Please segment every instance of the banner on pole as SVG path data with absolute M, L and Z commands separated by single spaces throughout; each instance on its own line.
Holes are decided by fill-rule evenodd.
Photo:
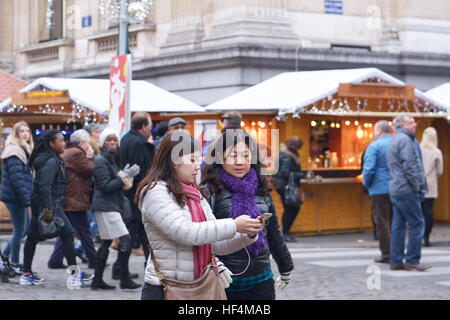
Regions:
M 131 72 L 131 54 L 126 55 L 120 55 L 112 58 L 110 66 L 110 97 L 109 120 L 109 126 L 117 131 L 120 138 L 127 133 L 129 126 L 129 102 L 130 94 Z

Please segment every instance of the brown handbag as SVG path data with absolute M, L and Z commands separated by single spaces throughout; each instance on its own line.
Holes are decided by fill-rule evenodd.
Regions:
M 215 256 L 213 254 L 211 263 L 207 265 L 201 277 L 191 282 L 187 281 L 183 281 L 165 277 L 161 273 L 157 263 L 151 246 L 149 246 L 151 252 L 151 256 L 154 267 L 160 281 L 163 286 L 164 294 L 164 300 L 227 300 L 223 284 L 216 272 Z

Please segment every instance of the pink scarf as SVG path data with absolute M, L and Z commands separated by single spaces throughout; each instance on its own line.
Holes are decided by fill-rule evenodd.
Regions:
M 183 188 L 186 196 L 188 200 L 188 205 L 191 215 L 193 222 L 198 222 L 198 223 L 207 221 L 204 211 L 200 204 L 200 194 L 198 190 L 194 184 L 187 185 L 182 183 Z M 208 264 L 212 261 L 212 248 L 211 244 L 206 244 L 199 246 L 194 246 L 194 280 L 200 277 Z

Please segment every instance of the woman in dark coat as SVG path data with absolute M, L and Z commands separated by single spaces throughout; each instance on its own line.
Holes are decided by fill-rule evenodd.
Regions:
M 32 137 L 29 126 L 26 122 L 20 121 L 14 125 L 12 132 L 8 137 L 5 144 L 5 148 L 2 154 L 1 158 L 3 162 L 1 189 L 1 199 L 5 204 L 9 212 L 13 226 L 13 234 L 5 248 L 1 253 L 2 257 L 6 264 L 10 266 L 14 273 L 20 275 L 22 271 L 22 265 L 19 264 L 19 257 L 21 242 L 25 235 L 28 229 L 30 221 L 30 215 L 28 208 L 31 203 L 31 195 L 33 180 L 32 171 L 28 164 L 28 160 L 34 146 Z
M 136 165 L 130 168 L 128 164 L 123 171 L 119 169 L 121 165 L 120 161 L 119 138 L 116 132 L 112 128 L 107 128 L 100 134 L 100 141 L 101 153 L 95 158 L 94 167 L 94 190 L 91 209 L 95 212 L 100 233 L 101 243 L 96 255 L 95 268 L 95 276 L 91 286 L 94 291 L 99 289 L 108 290 L 116 288 L 104 282 L 103 275 L 109 253 L 109 249 L 113 239 L 120 238 L 117 261 L 120 266 L 120 287 L 123 289 L 138 289 L 140 285 L 132 281 L 130 277 L 128 266 L 131 249 L 131 239 L 122 217 L 124 210 L 124 189 L 129 190 L 132 186 L 132 177 L 136 176 L 139 172 L 139 167 Z
M 290 174 L 293 174 L 294 183 L 296 187 L 300 188 L 300 180 L 305 176 L 301 169 L 300 163 L 301 161 L 298 151 L 303 146 L 303 142 L 298 136 L 293 136 L 283 144 L 280 145 L 279 162 L 279 170 L 275 177 L 275 181 L 274 186 L 282 201 L 284 212 L 282 217 L 283 235 L 286 242 L 295 242 L 295 239 L 290 234 L 290 230 L 300 210 L 302 202 L 298 203 L 298 205 L 287 205 L 285 201 L 285 187 L 288 185 Z
M 50 130 L 45 132 L 37 144 L 30 157 L 30 165 L 36 172 L 33 188 L 31 203 L 32 215 L 29 234 L 25 243 L 24 250 L 24 260 L 23 273 L 20 280 L 20 285 L 41 285 L 44 281 L 35 273 L 33 273 L 31 267 L 37 243 L 42 240 L 38 226 L 38 218 L 42 210 L 44 220 L 50 221 L 55 217 L 61 218 L 64 222 L 64 226 L 61 232 L 60 237 L 62 241 L 64 254 L 68 262 L 69 266 L 76 266 L 75 250 L 73 244 L 75 231 L 62 207 L 65 199 L 66 183 L 66 171 L 62 158 L 59 156 L 65 151 L 65 144 L 63 135 L 57 130 Z M 78 269 L 74 275 L 72 284 L 75 286 L 82 286 L 92 279 L 92 277 Z
M 289 283 L 293 269 L 293 262 L 283 237 L 279 226 L 275 208 L 270 192 L 271 186 L 268 177 L 260 174 L 263 165 L 258 157 L 258 145 L 244 130 L 236 129 L 235 134 L 223 133 L 215 144 L 211 154 L 214 158 L 214 163 L 205 165 L 202 171 L 202 181 L 201 186 L 205 187 L 210 196 L 208 200 L 212 210 L 217 219 L 234 218 L 245 214 L 254 219 L 266 212 L 274 214 L 266 222 L 263 230 L 258 235 L 258 239 L 252 245 L 232 254 L 218 257 L 234 275 L 232 283 L 226 291 L 228 299 L 233 300 L 253 299 L 262 300 L 268 300 L 275 299 L 275 287 L 270 262 L 270 254 L 274 258 L 281 276 L 277 280 L 278 287 L 283 288 Z

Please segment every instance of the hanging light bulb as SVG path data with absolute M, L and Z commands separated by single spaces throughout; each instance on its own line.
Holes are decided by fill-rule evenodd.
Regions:
M 317 126 L 317 122 L 313 120 L 312 122 L 311 120 L 311 126 L 313 127 Z

